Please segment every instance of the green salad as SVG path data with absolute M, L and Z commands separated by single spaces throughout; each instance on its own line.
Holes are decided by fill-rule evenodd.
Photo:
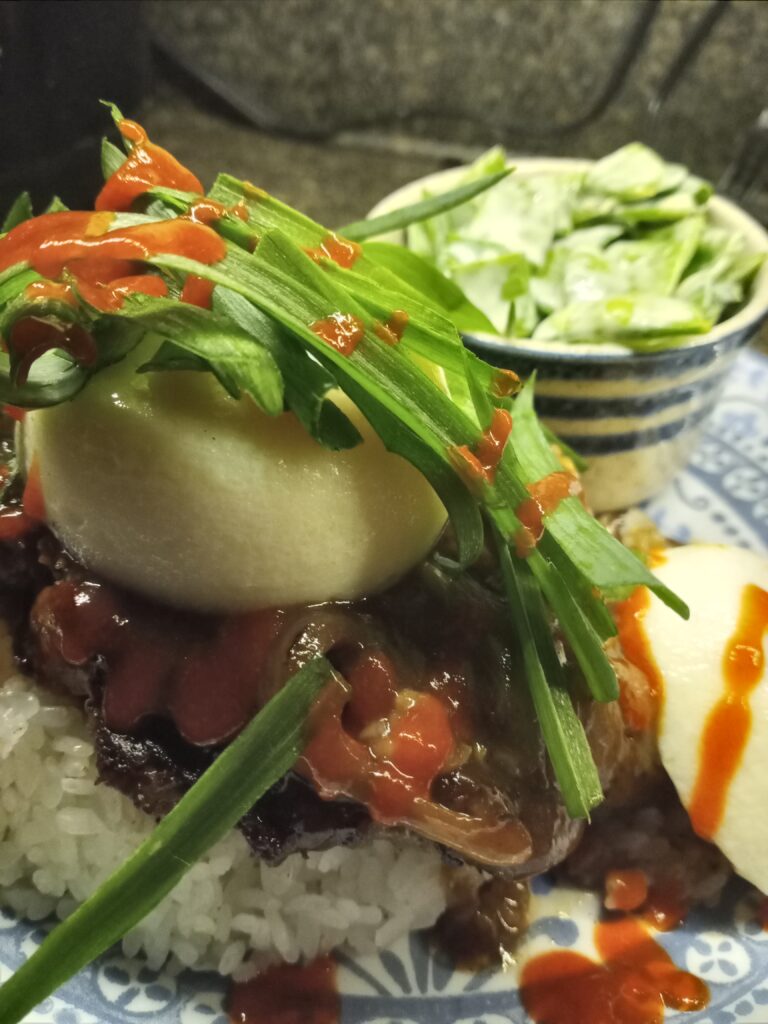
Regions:
M 751 282 L 765 256 L 750 251 L 744 236 L 715 224 L 708 207 L 713 188 L 679 164 L 667 163 L 651 149 L 635 141 L 580 171 L 513 173 L 463 205 L 407 227 L 407 246 L 441 270 L 488 319 L 495 331 L 508 337 L 579 343 L 614 341 L 640 350 L 673 346 L 688 336 L 706 333 L 747 299 Z M 509 166 L 504 150 L 494 147 L 470 166 L 458 184 L 463 185 Z

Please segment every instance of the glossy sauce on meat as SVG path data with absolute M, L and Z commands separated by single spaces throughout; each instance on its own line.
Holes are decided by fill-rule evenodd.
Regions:
M 471 486 L 476 486 L 482 483 L 490 484 L 494 481 L 497 469 L 513 427 L 512 415 L 506 410 L 497 407 L 493 413 L 491 422 L 473 449 L 466 445 L 450 449 L 449 454 L 457 467 Z
M 143 128 L 134 121 L 122 120 L 118 126 L 122 136 L 131 146 L 131 151 L 122 164 L 108 179 L 97 198 L 95 206 L 96 210 L 129 210 L 134 199 L 146 192 L 149 188 L 158 185 L 202 194 L 203 188 L 198 178 L 180 163 L 165 149 L 149 141 Z
M 285 626 L 286 613 L 279 609 L 225 618 L 182 613 L 150 602 L 90 578 L 61 580 L 40 592 L 31 613 L 36 634 L 37 656 L 42 666 L 62 662 L 77 669 L 100 660 L 106 665 L 101 709 L 106 726 L 115 733 L 137 733 L 143 720 L 155 715 L 171 719 L 183 739 L 195 746 L 219 745 L 235 736 L 272 694 L 264 690 L 270 653 Z
M 301 828 L 301 815 L 279 814 L 274 799 L 262 827 L 258 805 L 243 828 L 256 849 L 273 857 L 297 848 L 310 849 L 352 839 L 369 827 L 371 815 L 383 824 L 401 823 L 467 859 L 522 875 L 540 872 L 563 858 L 579 837 L 583 825 L 567 817 L 555 785 L 514 652 L 505 643 L 500 599 L 485 582 L 468 578 L 453 580 L 428 563 L 385 593 L 358 603 L 278 609 L 231 617 L 191 615 L 160 606 L 89 575 L 62 554 L 47 555 L 55 579 L 38 590 L 29 621 L 25 647 L 36 676 L 48 685 L 66 688 L 86 700 L 97 725 L 102 775 L 149 812 L 163 813 L 198 776 L 216 754 L 306 659 L 325 651 L 342 673 L 348 672 L 350 690 L 323 721 L 334 725 L 335 737 L 363 757 L 357 777 L 320 779 L 322 800 L 307 783 L 323 774 L 308 758 L 291 784 L 312 828 Z M 599 706 L 587 704 L 583 713 L 598 761 L 609 765 L 616 726 Z

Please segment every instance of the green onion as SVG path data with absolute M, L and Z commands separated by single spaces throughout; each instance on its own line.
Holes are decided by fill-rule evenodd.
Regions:
M 68 918 L 51 932 L 31 958 L 0 988 L 0 1021 L 4 1024 L 17 1024 L 40 1002 L 126 934 L 171 891 L 191 866 L 234 827 L 253 804 L 292 767 L 302 748 L 306 722 L 313 703 L 333 672 L 329 662 L 320 656 L 302 667 L 255 717 L 236 740 L 228 746 L 131 857 Z
M 462 562 L 468 564 L 477 558 L 482 547 L 482 528 L 476 500 L 454 471 L 448 452 L 454 444 L 475 443 L 481 431 L 418 367 L 376 336 L 372 324 L 349 359 L 326 344 L 309 328 L 312 323 L 337 310 L 365 319 L 365 312 L 349 294 L 282 233 L 274 231 L 264 237 L 254 257 L 231 246 L 226 258 L 212 268 L 179 256 L 156 257 L 153 262 L 168 269 L 192 273 L 224 285 L 239 293 L 282 325 L 323 365 L 329 367 L 344 391 L 355 389 L 355 398 L 367 397 L 364 412 L 367 416 L 374 405 L 398 416 L 404 429 L 389 435 L 387 445 L 407 459 L 418 447 L 425 456 L 416 466 L 424 473 L 427 465 L 441 466 L 441 472 L 428 477 L 447 507 L 455 526 Z M 408 439 L 408 449 L 395 449 L 396 439 Z M 441 486 L 450 478 L 451 488 Z
M 409 252 L 401 247 L 378 242 L 364 244 L 362 255 L 354 264 L 354 273 L 365 276 L 372 286 L 382 288 L 401 296 L 396 307 L 409 310 L 412 301 L 435 303 L 446 313 L 456 328 L 494 331 L 492 324 L 466 297 L 461 289 L 423 261 L 409 259 Z M 326 228 L 266 193 L 255 193 L 251 186 L 223 173 L 217 178 L 209 196 L 226 206 L 244 204 L 249 214 L 247 224 L 232 217 L 219 222 L 218 229 L 224 236 L 250 252 L 264 235 L 275 230 L 281 231 L 296 245 L 304 248 L 317 247 L 330 234 Z M 153 189 L 152 195 L 168 196 L 176 212 L 185 212 L 196 198 L 190 194 Z
M 505 170 L 485 175 L 438 195 L 428 197 L 383 215 L 354 222 L 338 230 L 340 235 L 351 240 L 360 241 L 403 229 L 413 224 L 445 212 L 472 199 L 501 181 L 511 173 L 512 167 Z
M 0 228 L 1 232 L 5 233 L 27 220 L 33 217 L 33 211 L 31 197 L 29 193 L 25 191 L 20 194 L 14 201 L 8 211 L 4 219 Z
M 106 138 L 103 138 L 101 144 L 101 168 L 103 176 L 105 180 L 110 178 L 122 165 L 125 161 L 126 157 L 125 153 L 119 148 Z
M 447 312 L 455 327 L 460 331 L 498 334 L 490 319 L 471 302 L 459 286 L 441 273 L 432 263 L 405 247 L 379 241 L 366 243 L 365 251 L 371 260 L 398 276 L 403 283 L 418 289 L 422 299 L 426 298 Z
M 547 748 L 568 813 L 575 818 L 588 817 L 590 812 L 602 799 L 603 794 L 597 770 L 581 723 L 574 709 L 559 660 L 552 644 L 551 629 L 541 595 L 529 568 L 524 561 L 514 560 L 504 539 L 494 530 L 510 614 L 510 625 L 514 630 L 522 653 L 528 685 Z
M 31 368 L 27 381 L 22 385 L 11 384 L 11 363 L 7 354 L 0 351 L 0 403 L 31 409 L 48 407 L 60 404 L 73 398 L 84 386 L 91 374 L 70 360 L 52 351 L 46 353 L 35 361 Z
M 588 581 L 605 596 L 610 597 L 614 589 L 640 585 L 646 586 L 682 618 L 688 618 L 689 611 L 685 603 L 639 562 L 635 555 L 611 534 L 588 512 L 577 498 L 570 498 L 561 502 L 557 509 L 546 517 L 545 525 L 552 539 Z M 529 381 L 515 400 L 515 426 L 510 439 L 510 446 L 518 457 L 524 482 L 533 482 L 563 468 L 554 454 L 533 408 L 534 381 Z
M 31 317 L 42 320 L 48 320 L 58 326 L 69 324 L 87 325 L 87 316 L 82 309 L 74 307 L 57 297 L 40 297 L 28 298 L 25 287 L 23 291 L 5 305 L 0 313 L 0 337 L 7 339 L 12 337 L 12 329 L 18 321 Z M 17 352 L 11 344 L 9 348 L 9 364 L 11 383 L 17 385 L 20 365 L 25 361 L 25 357 Z M 19 275 L 14 280 L 14 285 L 18 286 L 24 275 Z
M 686 605 L 645 568 L 574 499 L 568 499 L 546 521 L 553 543 L 588 584 L 581 588 L 592 604 L 602 603 L 600 596 L 590 593 L 595 587 L 606 596 L 628 585 L 646 585 L 679 614 L 687 616 Z M 317 246 L 328 233 L 322 226 L 265 193 L 254 194 L 253 189 L 229 175 L 220 175 L 211 191 L 212 198 L 229 205 L 243 201 L 249 210 L 248 226 L 256 236 L 263 237 L 278 228 L 298 247 Z M 341 286 L 333 293 L 323 289 L 328 302 L 321 316 L 343 307 L 330 305 L 332 293 L 340 303 L 346 298 L 345 311 L 363 313 L 350 293 L 361 299 L 360 277 L 367 277 L 373 294 L 377 285 L 390 290 L 390 298 L 410 313 L 407 285 L 393 272 L 377 261 L 380 243 L 368 243 L 352 271 L 343 272 L 329 265 L 330 274 Z M 516 449 L 521 468 L 518 482 L 529 483 L 561 468 L 533 411 L 531 390 L 527 389 L 515 402 L 515 424 L 509 449 Z M 227 258 L 225 273 L 189 261 L 183 269 L 215 281 L 240 293 L 271 316 L 276 316 L 277 306 L 267 307 L 256 294 L 256 280 L 250 275 L 254 288 L 243 288 L 244 281 L 238 281 L 257 260 L 263 246 L 260 242 L 255 260 Z M 498 486 L 513 509 L 526 495 L 509 475 L 510 460 L 505 456 L 500 468 Z M 433 348 L 432 357 L 438 365 L 444 365 L 455 343 L 455 337 L 443 332 L 443 360 L 439 359 L 438 348 Z M 516 527 L 513 514 L 506 516 L 507 535 L 512 536 Z M 284 290 L 279 287 L 274 295 L 279 306 L 286 301 Z M 569 572 L 559 559 L 553 559 L 562 575 Z M 311 279 L 313 290 L 319 288 L 321 278 L 317 274 Z M 590 620 L 602 614 L 589 608 L 585 613 Z M 418 320 L 417 314 L 408 326 L 413 331 Z M 466 443 L 466 437 L 452 443 Z M 467 362 L 466 374 L 473 372 Z M 302 327 L 313 321 L 305 318 Z M 351 278 L 349 289 L 344 283 Z
M 328 393 L 338 386 L 335 376 L 324 366 L 309 356 L 283 328 L 237 293 L 218 285 L 213 291 L 213 312 L 226 316 L 269 349 L 279 366 L 284 382 L 286 405 L 292 410 L 304 427 L 322 446 L 332 450 L 346 450 L 363 441 L 359 431 L 337 405 L 327 399 Z
M 54 195 L 45 209 L 43 214 L 50 214 L 54 213 L 65 212 L 70 209 L 59 196 Z
M 601 636 L 581 607 L 574 593 L 569 590 L 562 576 L 553 563 L 547 563 L 543 557 L 534 561 L 531 566 L 549 606 L 553 610 L 583 673 L 589 689 L 596 700 L 606 702 L 615 701 L 619 696 L 619 687 L 615 672 L 610 662 L 604 655 Z M 541 565 L 546 564 L 546 571 L 541 571 Z
M 166 298 L 155 298 L 139 303 L 126 305 L 123 315 L 144 325 L 167 341 L 150 362 L 139 368 L 142 373 L 149 370 L 202 368 L 213 373 L 228 393 L 237 400 L 245 392 L 267 415 L 275 416 L 283 412 L 283 377 L 269 349 L 228 319 L 219 317 L 207 310 Z
M 23 293 L 28 284 L 41 279 L 39 274 L 22 262 L 12 266 L 0 273 L 0 310 L 4 309 L 5 305 Z
M 364 247 L 362 256 L 355 262 L 354 273 L 365 278 L 373 290 L 381 289 L 398 296 L 392 308 L 409 308 L 415 301 L 425 308 L 425 299 L 432 304 L 432 316 L 441 308 L 457 330 L 497 333 L 490 320 L 468 300 L 464 292 L 431 264 L 403 246 L 379 242 L 368 242 Z M 223 237 L 249 252 L 253 251 L 263 235 L 275 230 L 283 231 L 297 246 L 308 248 L 318 246 L 329 233 L 327 229 L 268 194 L 255 194 L 253 188 L 227 175 L 219 175 L 209 196 L 226 206 L 245 205 L 249 214 L 247 223 L 229 214 L 220 221 L 216 227 Z M 154 199 L 145 212 L 163 216 L 185 214 L 199 197 L 191 193 L 155 186 L 148 194 Z M 334 265 L 329 262 L 327 269 L 332 271 Z

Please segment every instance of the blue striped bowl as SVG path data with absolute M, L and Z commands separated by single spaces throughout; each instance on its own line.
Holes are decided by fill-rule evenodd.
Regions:
M 749 301 L 734 316 L 716 325 L 712 331 L 664 351 L 638 354 L 618 344 L 579 345 L 473 334 L 464 335 L 466 345 L 489 363 L 516 371 L 524 378 L 537 371 L 537 408 L 544 421 L 566 442 L 590 462 L 583 481 L 590 503 L 596 512 L 619 509 L 642 502 L 662 490 L 689 459 L 705 421 L 714 409 L 737 351 L 755 335 L 768 314 L 768 263 L 756 275 Z M 712 222 L 743 234 L 751 251 L 768 253 L 768 235 L 759 223 L 723 197 L 711 198 L 708 208 Z M 439 191 L 451 187 L 463 169 L 458 167 L 410 183 L 380 202 L 370 215 L 387 212 L 420 198 L 424 189 Z M 515 158 L 516 174 L 583 170 L 589 166 L 588 160 Z

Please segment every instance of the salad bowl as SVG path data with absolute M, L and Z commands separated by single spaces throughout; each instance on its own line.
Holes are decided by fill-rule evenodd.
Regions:
M 590 463 L 583 481 L 592 506 L 599 512 L 621 509 L 646 500 L 663 490 L 687 463 L 718 400 L 737 352 L 756 335 L 768 313 L 768 266 L 764 263 L 755 274 L 747 300 L 736 312 L 706 332 L 662 348 L 639 352 L 610 341 L 574 344 L 566 341 L 505 336 L 473 330 L 463 332 L 466 346 L 489 363 L 514 371 L 524 378 L 537 373 L 537 411 L 557 435 Z M 743 238 L 746 252 L 760 254 L 768 251 L 768 233 L 755 219 L 725 197 L 711 196 L 706 207 L 710 223 Z M 465 173 L 465 168 L 452 168 L 409 183 L 379 202 L 369 216 L 378 216 L 456 185 Z M 584 173 L 593 165 L 591 161 L 563 158 L 515 158 L 514 176 Z M 391 241 L 404 241 L 403 235 Z

